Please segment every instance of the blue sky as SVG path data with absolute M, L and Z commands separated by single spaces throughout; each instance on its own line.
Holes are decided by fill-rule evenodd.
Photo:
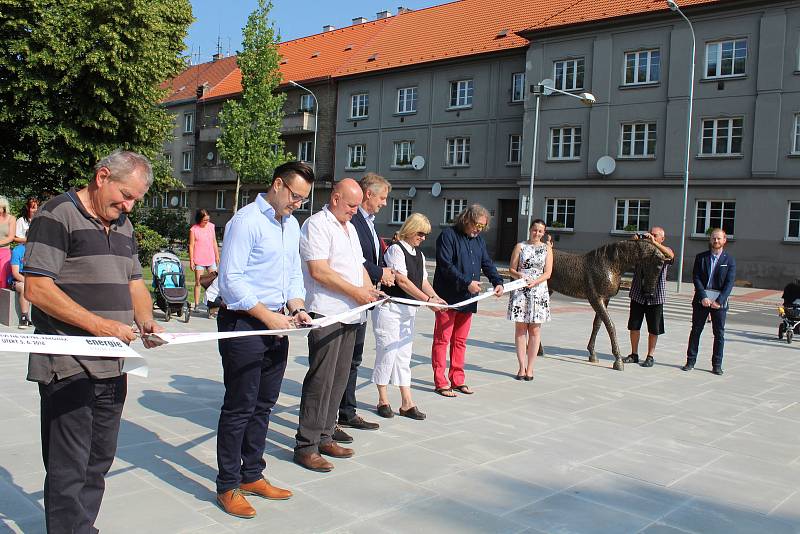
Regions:
M 417 9 L 445 3 L 445 0 L 274 0 L 271 15 L 284 41 L 321 32 L 324 25 L 329 24 L 339 28 L 352 24 L 352 19 L 359 16 L 374 20 L 377 12 L 386 10 L 395 15 L 399 6 Z M 186 41 L 187 53 L 191 50 L 197 63 L 198 46 L 201 61 L 209 60 L 211 56 L 216 50 L 218 35 L 223 53 L 234 53 L 241 48 L 241 31 L 247 20 L 248 16 L 257 4 L 256 0 L 191 0 L 196 21 L 190 28 Z

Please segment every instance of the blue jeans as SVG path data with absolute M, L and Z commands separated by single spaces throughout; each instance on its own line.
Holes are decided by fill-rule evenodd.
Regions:
M 687 352 L 687 364 L 692 366 L 696 363 L 700 338 L 709 315 L 711 315 L 712 327 L 714 338 L 712 360 L 712 367 L 722 367 L 724 343 L 724 331 L 727 312 L 727 308 L 714 309 L 705 307 L 698 302 L 693 302 L 692 325 Z

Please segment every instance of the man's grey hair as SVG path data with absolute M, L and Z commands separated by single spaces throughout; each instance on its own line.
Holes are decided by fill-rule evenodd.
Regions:
M 95 173 L 104 167 L 110 170 L 110 179 L 114 181 L 126 181 L 133 172 L 138 169 L 142 170 L 147 183 L 148 188 L 153 184 L 153 175 L 151 163 L 146 157 L 138 153 L 121 149 L 116 149 L 96 163 L 94 167 Z
M 365 194 L 368 189 L 374 194 L 379 194 L 385 189 L 390 193 L 392 188 L 390 183 L 383 177 L 375 173 L 367 172 L 359 182 L 359 184 Z

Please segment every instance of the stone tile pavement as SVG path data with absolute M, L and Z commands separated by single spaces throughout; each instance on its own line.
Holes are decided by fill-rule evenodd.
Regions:
M 764 324 L 729 324 L 724 377 L 710 374 L 710 331 L 703 337 L 698 367 L 691 373 L 681 372 L 690 317 L 672 313 L 667 319 L 667 334 L 660 340 L 655 368 L 627 365 L 624 373 L 610 370 L 610 345 L 603 331 L 599 337 L 600 364 L 588 364 L 584 350 L 593 318 L 588 307 L 556 296 L 553 321 L 543 328 L 547 356 L 539 360 L 534 382 L 516 382 L 512 325 L 504 318 L 505 299 L 485 301 L 474 320 L 468 350 L 468 382 L 477 393 L 452 399 L 433 394 L 429 355 L 433 320 L 428 310 L 420 310 L 413 359 L 414 397 L 429 419 L 421 422 L 395 417 L 373 432 L 354 431 L 356 457 L 336 461 L 331 474 L 311 473 L 290 462 L 301 386 L 307 362 L 305 341 L 293 339 L 282 393 L 267 436 L 268 478 L 295 491 L 293 499 L 281 503 L 251 499 L 259 514 L 254 520 L 240 520 L 222 513 L 214 503 L 215 428 L 223 391 L 218 353 L 213 343 L 141 350 L 148 358 L 152 372 L 148 380 L 131 376 L 117 458 L 108 477 L 106 495 L 97 525 L 105 533 L 214 533 L 239 531 L 369 533 L 400 532 L 659 533 L 800 533 L 800 347 L 775 340 L 776 320 L 769 322 L 772 302 L 759 302 L 760 294 L 749 300 L 763 306 Z M 25 381 L 26 356 L 0 352 L 0 531 L 43 533 L 41 466 L 36 386 Z M 373 421 L 376 392 L 369 379 L 374 358 L 374 340 L 369 333 L 358 391 L 362 415 Z M 214 322 L 196 315 L 189 324 L 167 323 L 171 331 L 214 330 Z M 611 309 L 627 351 L 624 304 Z M 397 409 L 400 394 L 390 391 Z

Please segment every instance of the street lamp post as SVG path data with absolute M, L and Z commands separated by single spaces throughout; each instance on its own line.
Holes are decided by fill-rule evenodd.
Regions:
M 542 96 L 548 96 L 555 92 L 569 96 L 580 100 L 585 104 L 590 106 L 596 102 L 596 97 L 592 94 L 587 92 L 575 94 L 552 87 L 553 81 L 549 79 L 544 79 L 539 84 L 531 85 L 531 91 L 536 97 L 534 124 L 531 171 L 529 187 L 529 194 L 527 207 L 528 215 L 526 231 L 530 228 L 532 219 L 533 207 L 533 190 L 537 157 L 539 130 L 540 102 Z
M 315 106 L 315 115 L 314 113 L 315 120 L 313 146 L 312 165 L 313 170 L 316 176 L 316 162 L 317 140 L 319 106 L 319 104 L 317 97 L 311 90 L 292 80 L 289 80 L 289 83 L 309 93 L 314 98 Z M 315 183 L 312 184 L 310 195 L 310 215 L 313 215 L 314 193 L 314 187 Z
M 691 66 L 689 96 L 687 118 L 686 153 L 684 173 L 683 196 L 683 204 L 681 234 L 680 252 L 677 282 L 677 292 L 680 293 L 683 275 L 685 250 L 688 195 L 689 175 L 689 169 L 691 153 L 692 118 L 695 68 L 696 42 L 695 33 L 691 21 L 688 19 L 674 0 L 667 0 L 668 7 L 673 11 L 678 13 L 687 23 L 691 32 L 692 39 L 691 54 Z

